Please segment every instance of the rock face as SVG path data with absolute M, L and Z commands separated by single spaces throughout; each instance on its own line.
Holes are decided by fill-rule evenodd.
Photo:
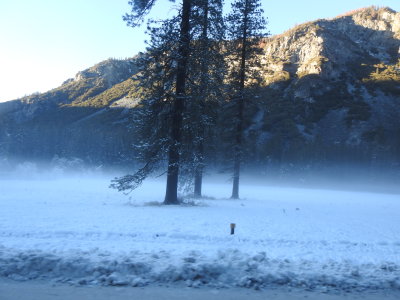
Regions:
M 102 78 L 106 83 L 107 88 L 109 88 L 116 84 L 120 83 L 128 78 L 137 71 L 134 65 L 134 59 L 130 60 L 122 60 L 109 59 L 83 71 L 77 73 L 74 80 L 76 81 L 80 81 L 91 78 Z
M 400 14 L 388 8 L 369 7 L 348 13 L 330 20 L 319 20 L 300 25 L 280 35 L 266 39 L 263 44 L 263 65 L 261 71 L 264 81 L 259 95 L 247 104 L 245 140 L 250 149 L 247 155 L 249 161 L 270 162 L 289 165 L 298 163 L 315 164 L 331 161 L 358 162 L 362 164 L 382 164 L 398 168 L 400 159 Z M 48 159 L 54 156 L 74 156 L 102 163 L 121 161 L 133 156 L 129 147 L 134 141 L 134 133 L 129 131 L 129 110 L 135 109 L 140 100 L 134 93 L 134 81 L 129 78 L 137 72 L 134 59 L 121 61 L 108 60 L 81 72 L 58 88 L 48 92 L 0 104 L 0 154 Z
M 264 67 L 262 71 L 268 92 L 260 109 L 265 109 L 264 120 L 270 139 L 263 138 L 264 134 L 260 133 L 259 138 L 264 145 L 267 155 L 271 155 L 275 144 L 278 143 L 277 149 L 285 149 L 289 156 L 300 155 L 295 153 L 298 148 L 293 141 L 299 139 L 308 141 L 307 145 L 319 151 L 324 148 L 324 156 L 331 152 L 335 156 L 334 152 L 352 152 L 354 156 L 365 156 L 364 160 L 378 159 L 395 161 L 399 159 L 400 119 L 400 32 L 399 28 L 400 14 L 388 8 L 379 8 L 372 7 L 351 12 L 331 20 L 319 20 L 298 26 L 280 35 L 271 37 L 264 42 Z M 286 111 L 285 120 L 286 136 L 292 136 L 290 141 L 276 141 L 277 124 L 269 125 L 268 118 L 273 118 L 280 111 Z M 390 154 L 389 158 L 381 153 Z
M 372 7 L 364 9 L 330 20 L 320 20 L 301 25 L 283 34 L 268 39 L 264 47 L 265 51 L 265 57 L 266 83 L 273 83 L 282 77 L 282 72 L 287 72 L 286 76 L 297 77 L 312 74 L 318 74 L 330 78 L 334 78 L 344 72 L 354 73 L 354 62 L 367 63 L 382 62 L 388 64 L 396 63 L 399 57 L 400 43 L 400 14 L 388 8 L 377 9 Z

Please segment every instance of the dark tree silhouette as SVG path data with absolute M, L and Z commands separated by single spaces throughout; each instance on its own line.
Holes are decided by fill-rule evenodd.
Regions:
M 168 160 L 166 192 L 164 202 L 164 204 L 179 204 L 177 195 L 179 170 L 180 166 L 180 154 L 182 138 L 182 118 L 186 93 L 187 67 L 190 51 L 190 47 L 191 37 L 190 33 L 192 0 L 183 0 L 180 13 L 177 19 L 180 25 L 176 60 L 172 67 L 175 78 L 175 92 L 172 98 L 171 109 L 169 112 L 171 117 L 170 129 L 169 133 L 170 139 L 167 151 Z M 114 180 L 112 186 L 121 190 L 136 188 L 152 170 L 152 166 L 155 165 L 154 159 L 150 159 L 135 175 L 128 175 Z M 132 8 L 131 13 L 124 16 L 124 19 L 129 26 L 135 27 L 142 23 L 145 16 L 155 4 L 156 0 L 133 0 L 129 2 Z
M 236 116 L 233 121 L 234 135 L 234 151 L 233 184 L 231 199 L 239 199 L 239 185 L 240 173 L 243 151 L 243 141 L 244 113 L 246 98 L 246 85 L 251 85 L 257 77 L 256 67 L 259 63 L 258 58 L 261 50 L 260 45 L 260 41 L 265 35 L 264 33 L 266 22 L 262 15 L 263 11 L 259 0 L 236 0 L 232 5 L 232 12 L 227 16 L 226 21 L 228 31 L 229 43 L 228 57 L 229 61 L 230 71 L 229 79 L 234 93 L 232 99 L 236 105 Z

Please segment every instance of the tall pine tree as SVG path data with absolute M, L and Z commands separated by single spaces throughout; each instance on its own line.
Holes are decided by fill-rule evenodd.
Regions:
M 178 46 L 179 28 L 177 25 L 177 17 L 164 21 L 156 26 L 148 26 L 150 37 L 149 45 L 146 52 L 139 55 L 137 59 L 137 64 L 139 71 L 133 79 L 137 82 L 136 89 L 136 95 L 140 102 L 133 112 L 131 117 L 132 121 L 131 126 L 135 135 L 136 141 L 134 145 L 135 161 L 143 166 L 136 171 L 133 175 L 128 175 L 115 179 L 111 186 L 121 191 L 129 190 L 133 190 L 139 186 L 150 174 L 165 168 L 165 162 L 168 158 L 168 151 L 171 144 L 171 136 L 170 129 L 172 125 L 172 117 L 173 105 L 175 100 L 176 68 L 176 64 L 178 52 Z
M 260 65 L 260 55 L 262 51 L 260 44 L 261 40 L 265 35 L 264 31 L 267 23 L 263 17 L 260 0 L 237 0 L 232 3 L 232 11 L 226 18 L 227 31 L 229 40 L 228 45 L 228 64 L 230 72 L 228 76 L 231 88 L 231 96 L 236 112 L 233 121 L 234 137 L 233 150 L 234 154 L 232 199 L 239 199 L 239 186 L 240 172 L 243 155 L 243 143 L 244 115 L 245 105 L 249 98 L 248 92 L 252 84 L 257 84 L 258 75 L 257 70 Z
M 190 18 L 192 6 L 192 0 L 183 0 L 181 16 L 179 39 L 177 64 L 176 69 L 176 75 L 175 98 L 173 104 L 172 115 L 171 138 L 171 143 L 169 147 L 168 156 L 167 182 L 164 204 L 179 204 L 177 192 L 178 192 L 178 181 L 180 162 L 180 156 L 182 136 L 182 118 L 186 96 L 187 65 L 190 52 Z
M 156 97 L 151 96 L 148 98 L 154 100 L 149 107 L 153 105 L 162 110 L 163 105 L 159 105 L 160 97 L 170 100 L 170 109 L 167 114 L 170 119 L 170 127 L 166 127 L 169 135 L 168 142 L 164 143 L 168 149 L 164 149 L 163 144 L 158 148 L 166 150 L 168 163 L 167 168 L 167 180 L 164 204 L 179 204 L 177 195 L 179 170 L 180 166 L 180 157 L 182 137 L 182 124 L 184 105 L 186 97 L 187 66 L 190 53 L 190 45 L 191 39 L 190 32 L 192 5 L 192 0 L 182 0 L 182 4 L 179 16 L 178 15 L 179 28 L 176 54 L 175 59 L 171 66 L 171 74 L 175 77 L 174 93 L 171 97 L 168 93 L 162 95 L 168 88 L 163 87 L 163 82 L 159 82 L 155 81 L 154 84 L 159 86 L 156 93 Z M 137 171 L 134 175 L 128 175 L 114 180 L 112 186 L 120 190 L 136 188 L 152 170 L 152 166 L 156 164 L 157 156 L 146 162 L 145 166 Z M 155 4 L 156 0 L 132 0 L 128 2 L 132 7 L 132 13 L 124 15 L 124 20 L 131 26 L 136 26 L 141 23 L 144 17 L 151 8 Z M 160 143 L 163 143 L 164 139 L 160 139 Z M 163 59 L 162 55 L 159 59 Z M 157 41 L 157 38 L 152 39 Z M 158 149 L 156 147 L 151 149 Z
M 223 1 L 219 0 L 194 0 L 194 5 L 191 28 L 192 38 L 192 51 L 189 58 L 188 71 L 188 76 L 189 80 L 188 87 L 188 95 L 191 99 L 186 104 L 184 117 L 185 139 L 184 156 L 185 162 L 183 172 L 182 180 L 185 184 L 189 183 L 189 187 L 194 186 L 194 197 L 201 197 L 202 193 L 202 183 L 203 171 L 205 164 L 205 154 L 206 148 L 210 146 L 206 144 L 210 134 L 215 127 L 218 105 L 223 97 L 223 83 L 226 70 L 222 50 L 222 42 L 224 38 L 225 30 L 223 22 L 222 11 Z

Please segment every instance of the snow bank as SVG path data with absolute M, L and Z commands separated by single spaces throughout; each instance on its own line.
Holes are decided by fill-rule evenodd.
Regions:
M 386 262 L 363 264 L 358 264 L 351 261 L 330 261 L 322 262 L 317 260 L 311 261 L 307 260 L 271 259 L 264 251 L 253 256 L 236 250 L 228 250 L 205 256 L 200 253 L 193 252 L 180 256 L 165 252 L 143 253 L 133 252 L 124 255 L 97 251 L 87 252 L 74 251 L 66 253 L 60 252 L 48 253 L 41 251 L 29 251 L 16 253 L 14 249 L 1 248 L 0 265 L 0 275 L 16 280 L 42 279 L 86 285 L 137 286 L 142 286 L 153 283 L 175 283 L 182 282 L 191 287 L 207 286 L 216 287 L 233 287 L 260 288 L 281 285 L 311 289 L 325 290 L 334 289 L 349 291 L 372 289 L 400 289 L 400 269 L 398 265 L 392 262 Z
M 188 286 L 239 287 L 258 288 L 280 285 L 322 290 L 327 289 L 353 290 L 376 289 L 400 289 L 400 222 L 398 216 L 400 205 L 399 195 L 269 187 L 249 184 L 242 187 L 243 200 L 229 200 L 222 198 L 229 194 L 230 185 L 205 182 L 205 191 L 217 199 L 197 200 L 197 205 L 183 207 L 154 205 L 164 194 L 164 182 L 150 182 L 131 197 L 108 189 L 109 179 L 65 178 L 54 180 L 0 180 L 0 276 L 18 280 L 42 279 L 79 284 L 140 286 L 157 283 L 183 283 Z M 236 235 L 230 236 L 229 223 L 237 223 Z

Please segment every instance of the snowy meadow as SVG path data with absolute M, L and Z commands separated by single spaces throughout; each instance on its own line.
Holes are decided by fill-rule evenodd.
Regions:
M 16 280 L 44 279 L 59 282 L 86 285 L 139 286 L 157 284 L 182 284 L 191 286 L 264 288 L 274 286 L 286 286 L 323 291 L 327 290 L 356 291 L 376 289 L 400 290 L 400 199 L 399 194 L 374 193 L 320 189 L 294 188 L 256 184 L 250 180 L 244 180 L 241 187 L 241 200 L 233 200 L 226 198 L 230 194 L 231 184 L 219 178 L 205 179 L 204 192 L 211 197 L 203 199 L 189 199 L 187 204 L 179 206 L 164 206 L 159 204 L 163 199 L 165 188 L 163 179 L 148 181 L 134 193 L 127 195 L 108 188 L 112 176 L 71 177 L 53 176 L 36 178 L 0 179 L 0 276 Z M 230 234 L 230 223 L 236 223 L 235 235 Z

